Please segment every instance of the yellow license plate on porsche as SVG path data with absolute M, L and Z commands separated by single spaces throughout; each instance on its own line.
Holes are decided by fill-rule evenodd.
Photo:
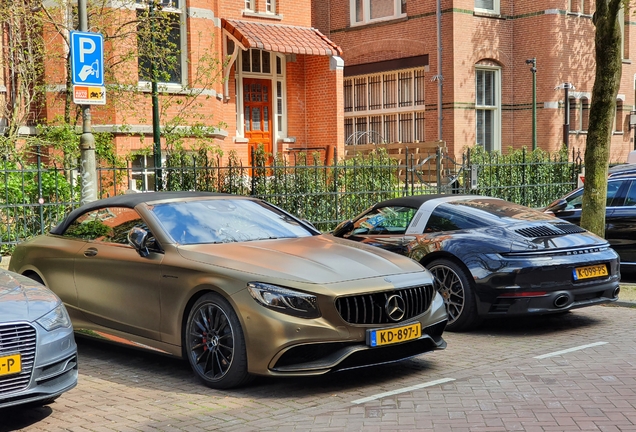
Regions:
M 368 345 L 373 347 L 378 346 L 400 343 L 421 337 L 421 323 L 416 323 L 410 325 L 385 329 L 368 330 L 367 341 Z
M 4 356 L 0 357 L 0 376 L 8 375 L 12 374 L 21 373 L 21 354 L 12 354 L 14 355 Z
M 574 270 L 574 280 L 579 280 L 600 277 L 608 276 L 608 269 L 606 264 L 598 264 L 600 265 L 595 265 L 576 268 Z

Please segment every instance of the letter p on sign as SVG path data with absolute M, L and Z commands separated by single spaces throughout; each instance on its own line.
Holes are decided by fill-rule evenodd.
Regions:
M 79 58 L 80 63 L 85 63 L 85 57 L 87 54 L 89 55 L 94 53 L 96 49 L 96 45 L 93 39 L 84 37 L 79 37 L 79 54 L 80 60 Z

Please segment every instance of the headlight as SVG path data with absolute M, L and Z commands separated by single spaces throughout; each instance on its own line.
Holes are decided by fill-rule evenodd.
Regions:
M 71 326 L 71 321 L 69 316 L 63 304 L 61 302 L 57 307 L 50 312 L 35 321 L 48 331 L 52 331 L 58 328 L 62 327 L 67 328 Z
M 316 318 L 320 317 L 320 312 L 317 305 L 317 300 L 315 296 L 308 294 L 277 286 L 264 283 L 255 283 L 248 283 L 248 288 L 253 298 L 265 307 L 287 314 L 303 318 Z

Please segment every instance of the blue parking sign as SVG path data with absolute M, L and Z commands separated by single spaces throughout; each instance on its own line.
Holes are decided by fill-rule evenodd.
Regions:
M 71 57 L 72 83 L 76 85 L 104 86 L 103 69 L 103 36 L 98 33 L 71 31 Z

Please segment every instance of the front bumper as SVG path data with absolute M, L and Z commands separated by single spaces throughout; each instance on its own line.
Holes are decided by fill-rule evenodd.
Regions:
M 321 308 L 323 315 L 317 319 L 301 319 L 264 308 L 250 298 L 244 298 L 245 292 L 239 292 L 235 297 L 236 304 L 241 304 L 241 314 L 246 342 L 249 372 L 258 375 L 283 376 L 308 376 L 398 361 L 431 351 L 443 349 L 447 346 L 442 334 L 447 322 L 447 317 L 443 301 L 440 295 L 436 294 L 429 308 L 422 314 L 409 320 L 391 325 L 351 325 L 342 320 L 333 306 L 325 305 Z M 411 341 L 376 347 L 368 346 L 366 342 L 367 329 L 388 328 L 420 322 L 423 331 L 419 338 Z
M 0 409 L 18 405 L 42 402 L 54 399 L 63 393 L 77 386 L 78 373 L 77 350 L 72 328 L 60 328 L 49 333 L 36 324 L 31 324 L 36 330 L 36 337 L 35 358 L 29 371 L 25 372 L 29 374 L 24 381 L 26 385 L 16 385 L 15 381 L 12 376 L 6 376 L 0 377 Z

